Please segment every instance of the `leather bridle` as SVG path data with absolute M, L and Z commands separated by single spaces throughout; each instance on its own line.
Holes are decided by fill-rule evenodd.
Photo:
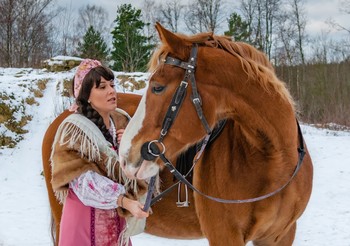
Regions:
M 171 173 L 182 183 L 186 185 L 194 191 L 207 198 L 222 203 L 228 203 L 232 204 L 256 202 L 272 196 L 284 189 L 292 180 L 298 172 L 302 163 L 306 152 L 304 148 L 304 142 L 299 124 L 297 120 L 299 142 L 299 146 L 297 150 L 299 155 L 298 162 L 291 177 L 283 186 L 272 192 L 258 197 L 240 200 L 231 200 L 214 197 L 204 194 L 192 185 L 186 178 L 187 175 L 182 175 L 166 157 L 165 155 L 165 147 L 163 143 L 163 140 L 174 122 L 185 98 L 189 81 L 192 87 L 192 91 L 191 100 L 195 107 L 198 116 L 207 134 L 202 141 L 202 145 L 200 150 L 195 157 L 193 162 L 193 166 L 196 164 L 204 151 L 212 132 L 212 131 L 203 113 L 202 106 L 202 102 L 198 92 L 195 77 L 195 73 L 198 48 L 197 44 L 193 44 L 191 51 L 189 60 L 185 62 L 173 57 L 167 56 L 164 62 L 166 64 L 178 67 L 185 69 L 185 74 L 184 78 L 181 82 L 176 91 L 167 110 L 162 126 L 159 139 L 144 143 L 141 149 L 141 154 L 142 158 L 149 161 L 153 161 L 158 157 L 162 160 Z M 155 180 L 155 176 L 150 179 L 147 197 L 145 203 L 144 210 L 148 211 L 149 207 L 159 200 L 169 190 L 167 190 L 156 197 L 152 199 Z M 156 143 L 162 146 L 162 150 L 161 152 Z

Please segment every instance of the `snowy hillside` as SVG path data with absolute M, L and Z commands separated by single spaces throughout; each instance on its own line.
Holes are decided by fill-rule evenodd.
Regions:
M 10 69 L 0 68 L 0 104 L 11 105 L 11 109 L 17 109 L 13 119 L 19 126 L 23 115 L 30 115 L 28 122 L 22 129 L 28 131 L 24 134 L 11 132 L 4 125 L 0 123 L 0 136 L 7 136 L 19 140 L 23 138 L 14 148 L 0 148 L 0 246 L 28 246 L 51 245 L 51 240 L 49 232 L 50 214 L 44 179 L 42 175 L 41 152 L 41 141 L 48 126 L 60 109 L 55 108 L 62 98 L 56 89 L 62 87 L 62 81 L 71 79 L 74 73 L 74 69 L 68 72 L 51 72 L 39 69 Z M 344 246 L 350 246 L 350 150 L 350 133 L 346 132 L 317 129 L 310 126 L 302 125 L 303 134 L 314 162 L 314 186 L 312 196 L 308 207 L 298 224 L 295 246 L 327 246 L 331 245 Z M 160 238 L 145 234 L 141 234 L 132 238 L 133 246 L 187 246 L 208 246 L 207 239 L 195 240 L 175 240 Z M 36 97 L 33 91 L 39 88 L 38 80 L 46 80 L 42 97 Z M 147 80 L 148 74 L 136 73 L 132 75 L 138 80 Z M 116 90 L 121 91 L 127 90 L 120 86 Z M 136 93 L 144 93 L 141 89 Z

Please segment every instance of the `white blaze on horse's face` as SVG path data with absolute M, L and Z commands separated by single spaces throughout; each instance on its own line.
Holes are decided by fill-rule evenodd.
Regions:
M 128 178 L 133 179 L 146 179 L 153 176 L 158 173 L 159 167 L 156 163 L 149 161 L 143 160 L 140 165 L 141 159 L 140 149 L 136 151 L 138 151 L 138 155 L 131 157 L 130 152 L 132 148 L 132 141 L 139 132 L 142 127 L 145 116 L 146 102 L 146 92 L 142 97 L 138 107 L 134 115 L 124 131 L 121 141 L 119 149 L 120 164 L 124 172 Z M 137 145 L 141 147 L 143 143 Z
M 131 144 L 132 140 L 134 137 L 139 131 L 142 126 L 142 124 L 145 114 L 145 101 L 146 95 L 145 93 L 142 97 L 138 107 L 134 115 L 127 126 L 123 134 L 119 148 L 120 164 L 123 170 L 129 179 L 130 178 L 135 178 L 138 168 L 131 164 L 130 163 L 129 156 L 129 152 L 131 148 Z

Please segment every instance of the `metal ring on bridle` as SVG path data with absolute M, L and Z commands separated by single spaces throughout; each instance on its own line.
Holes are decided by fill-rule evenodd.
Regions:
M 153 140 L 149 142 L 148 145 L 148 153 L 149 153 L 154 156 L 157 157 L 164 154 L 165 152 L 165 145 L 161 142 L 158 140 Z M 151 148 L 151 144 L 154 143 L 156 143 L 157 142 L 161 145 L 163 149 L 162 153 L 158 154 L 153 153 Z

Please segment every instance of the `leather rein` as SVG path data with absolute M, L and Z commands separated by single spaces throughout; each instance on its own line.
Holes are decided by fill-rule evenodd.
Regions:
M 173 57 L 167 56 L 164 63 L 184 69 L 186 71 L 184 77 L 173 96 L 162 124 L 162 129 L 160 133 L 159 139 L 144 143 L 141 149 L 141 156 L 146 160 L 152 161 L 158 157 L 163 161 L 165 165 L 178 181 L 178 182 L 170 187 L 154 198 L 152 198 L 156 176 L 155 176 L 150 179 L 148 191 L 144 209 L 146 211 L 156 202 L 158 201 L 176 185 L 182 183 L 186 185 L 194 191 L 203 196 L 211 200 L 222 203 L 238 204 L 239 203 L 249 203 L 262 200 L 277 194 L 287 186 L 297 174 L 302 164 L 306 152 L 304 148 L 304 142 L 299 123 L 297 121 L 299 141 L 298 154 L 298 161 L 293 173 L 286 183 L 276 190 L 267 194 L 258 197 L 240 200 L 233 200 L 218 198 L 205 194 L 192 185 L 185 177 L 191 172 L 203 153 L 213 132 L 208 123 L 203 113 L 202 106 L 202 102 L 198 92 L 195 77 L 195 72 L 198 48 L 197 44 L 193 44 L 188 62 L 185 62 Z M 165 156 L 165 147 L 163 143 L 164 138 L 167 134 L 177 116 L 186 95 L 186 90 L 188 86 L 188 81 L 190 81 L 192 88 L 191 100 L 195 107 L 198 116 L 207 134 L 203 139 L 201 148 L 194 158 L 191 169 L 186 175 L 181 174 Z M 162 153 L 155 143 L 159 143 L 163 148 Z

